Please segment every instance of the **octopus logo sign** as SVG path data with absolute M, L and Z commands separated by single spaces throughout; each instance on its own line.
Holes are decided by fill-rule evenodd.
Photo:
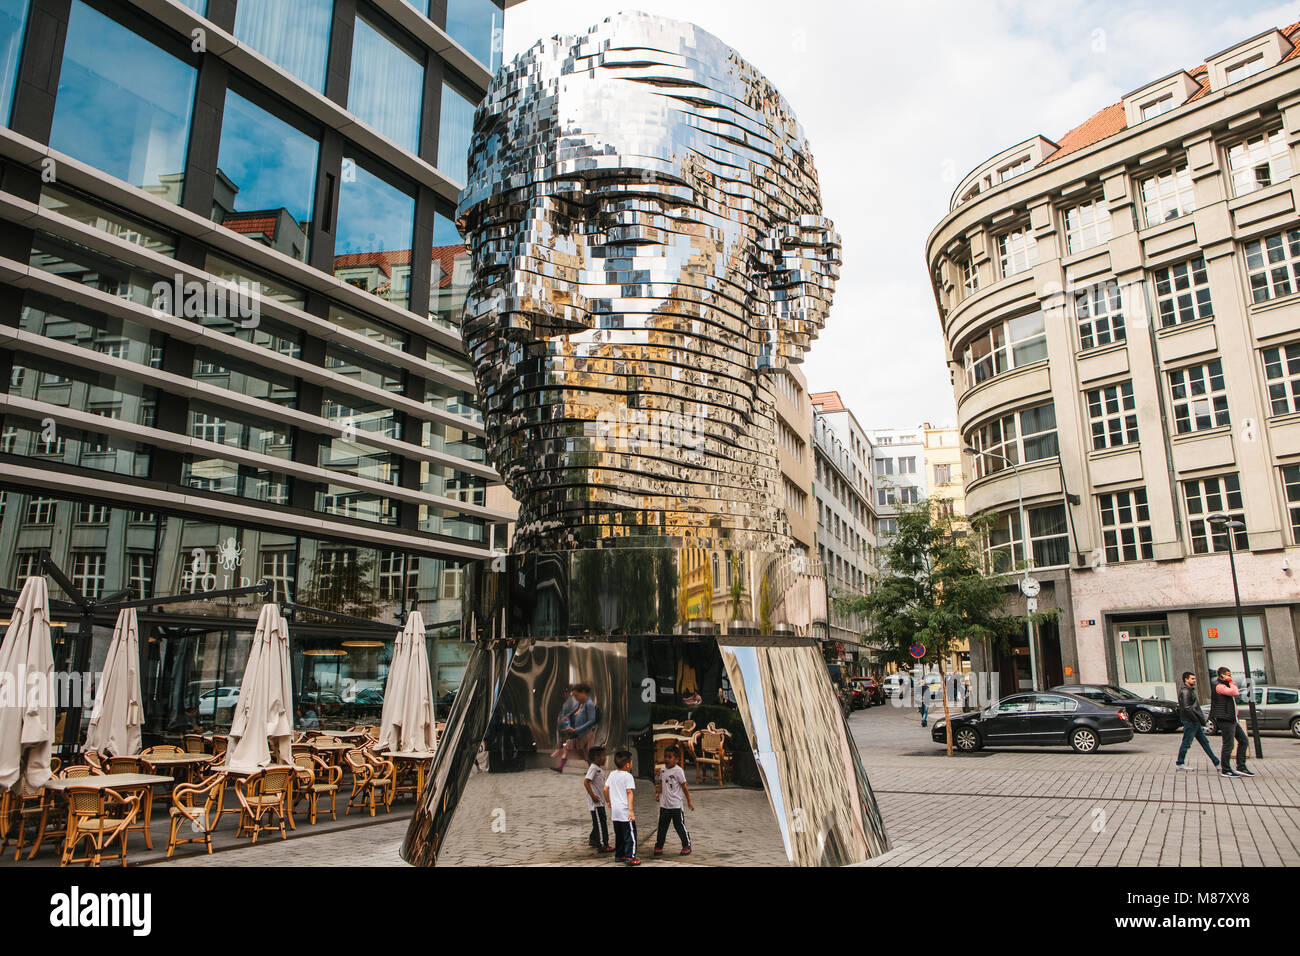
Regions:
M 919 643 L 914 643 L 910 648 L 909 653 L 918 660 L 925 656 L 926 650 L 924 645 Z

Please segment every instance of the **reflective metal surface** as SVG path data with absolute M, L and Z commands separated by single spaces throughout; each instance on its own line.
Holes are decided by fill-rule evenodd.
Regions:
M 681 719 L 725 730 L 716 769 L 715 827 L 744 822 L 744 843 L 766 842 L 747 863 L 835 865 L 862 860 L 887 849 L 883 826 L 828 678 L 817 638 L 826 636 L 825 576 L 818 562 L 794 550 L 783 511 L 770 376 L 801 357 L 824 324 L 838 271 L 840 242 L 822 211 L 812 154 L 788 103 L 738 52 L 693 25 L 640 14 L 619 14 L 580 36 L 542 40 L 498 72 L 479 111 L 457 221 L 472 253 L 474 274 L 463 318 L 464 341 L 474 363 L 492 460 L 521 506 L 512 554 L 467 570 L 461 637 L 477 645 L 402 852 L 411 864 L 575 862 L 596 854 L 582 845 L 584 756 L 592 746 L 631 752 L 638 814 L 653 810 L 653 774 L 669 743 L 677 742 L 702 779 L 701 739 L 676 730 Z M 592 731 L 565 747 L 561 729 L 576 700 L 594 700 L 599 716 Z M 774 813 L 748 817 L 761 786 Z

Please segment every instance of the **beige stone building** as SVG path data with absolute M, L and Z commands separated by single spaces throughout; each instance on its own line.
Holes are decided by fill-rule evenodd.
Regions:
M 1261 34 L 1207 57 L 1204 64 L 1150 82 L 1055 141 L 1036 135 L 993 156 L 966 177 L 927 243 L 927 254 L 951 365 L 962 443 L 980 452 L 963 460 L 967 510 L 998 516 L 989 560 L 1006 570 L 1030 558 L 1041 585 L 1040 609 L 1059 609 L 1059 620 L 1038 634 L 1038 684 L 1112 681 L 1143 692 L 1170 694 L 1185 669 L 1202 676 L 1223 663 L 1242 673 L 1225 533 L 1215 533 L 1205 518 L 1218 511 L 1246 524 L 1235 540 L 1252 674 L 1263 683 L 1295 686 L 1300 680 L 1296 617 L 1300 596 L 1300 238 L 1300 23 Z M 992 662 L 1007 689 L 1031 685 L 1028 640 Z M 1026 537 L 1017 514 L 1021 493 L 1028 516 Z M 1009 589 L 1010 605 L 1023 610 L 1024 600 Z
M 945 508 L 957 515 L 965 515 L 965 496 L 961 432 L 956 427 L 933 427 L 927 423 L 922 426 L 927 487 L 929 498 L 943 502 Z
M 770 377 L 770 385 L 775 401 L 777 441 L 777 453 L 782 481 L 782 500 L 796 545 L 807 554 L 815 554 L 816 515 L 813 491 L 814 477 L 814 458 L 810 445 L 810 437 L 813 433 L 813 410 L 804 373 L 796 365 L 774 372 Z

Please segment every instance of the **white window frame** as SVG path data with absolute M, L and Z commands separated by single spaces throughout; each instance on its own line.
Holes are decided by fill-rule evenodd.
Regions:
M 1017 368 L 1037 363 L 1047 358 L 1045 323 L 1043 312 L 1028 313 L 996 323 L 968 342 L 963 352 L 963 361 L 968 389 Z M 976 359 L 974 353 L 975 344 L 983 341 L 987 341 L 988 351 Z M 987 372 L 980 378 L 980 366 L 987 366 Z
M 1268 68 L 1263 52 L 1258 52 L 1224 69 L 1225 85 L 1241 81 L 1262 72 Z
M 1248 284 L 1253 305 L 1290 295 L 1300 289 L 1300 226 L 1245 242 L 1243 248 Z
M 1293 342 L 1269 347 L 1261 350 L 1265 379 L 1270 405 L 1269 417 L 1289 414 L 1300 410 L 1300 342 Z
M 1185 161 L 1181 164 L 1167 169 L 1141 180 L 1139 187 L 1147 227 L 1155 226 L 1187 215 L 1196 210 L 1195 192 L 1189 169 Z
M 1289 146 L 1283 128 L 1278 127 L 1246 138 L 1227 147 L 1226 152 L 1228 169 L 1234 196 L 1239 197 L 1276 185 L 1288 179 L 1293 171 Z
M 1058 426 L 1053 403 L 1047 402 L 991 419 L 972 430 L 967 437 L 966 444 L 980 453 L 973 456 L 972 478 L 977 479 L 997 473 L 1009 467 L 1000 455 L 1016 465 L 1046 460 L 1059 456 L 1059 443 Z M 1040 418 L 1044 409 L 1051 409 L 1052 426 L 1025 433 L 1026 419 Z M 1052 445 L 1056 448 L 1048 454 L 1041 453 Z M 1039 425 L 1037 421 L 1031 421 L 1031 425 Z
M 1130 379 L 1087 390 L 1085 395 L 1092 447 L 1096 451 L 1139 443 L 1139 437 L 1133 383 Z
M 1172 93 L 1166 93 L 1147 102 L 1140 107 L 1141 120 L 1145 121 L 1156 117 L 1174 108 L 1174 98 Z M 1153 107 L 1162 107 L 1157 110 Z
M 1112 228 L 1110 214 L 1103 199 L 1099 197 L 1078 204 L 1065 210 L 1063 216 L 1067 255 L 1083 252 L 1100 246 L 1112 239 Z
M 1029 553 L 1034 556 L 1033 567 L 1041 568 L 1065 566 L 1069 564 L 1069 520 L 1063 502 L 1051 502 L 1033 507 L 1026 507 L 1025 511 L 1029 526 Z M 985 542 L 985 557 L 987 565 L 994 573 L 1003 573 L 1023 567 L 1025 560 L 1025 537 L 1020 526 L 1020 514 L 1017 508 L 995 514 L 994 523 Z M 1034 533 L 1035 517 L 1046 511 L 1058 508 L 1065 519 L 1061 530 L 1055 530 L 1050 533 Z M 1056 542 L 1056 547 L 1064 546 L 1064 561 L 1040 562 L 1037 558 L 1041 552 L 1043 556 L 1050 542 Z M 1010 556 L 1011 566 L 999 566 L 994 558 L 998 554 Z
M 1167 373 L 1176 435 L 1190 434 L 1231 424 L 1225 379 L 1221 359 L 1215 359 L 1208 362 L 1171 370 Z
M 69 578 L 72 584 L 79 589 L 86 598 L 97 598 L 103 595 L 106 583 L 107 555 L 103 549 L 86 549 L 72 551 Z
M 1213 318 L 1214 312 L 1208 277 L 1207 265 L 1203 256 L 1196 256 L 1189 259 L 1154 269 L 1151 274 L 1158 315 L 1162 328 Z
M 1004 232 L 997 237 L 1001 274 L 1005 278 L 1021 273 L 1035 266 L 1038 261 L 1036 240 L 1030 231 L 1030 225 L 1026 224 L 1021 227 Z
M 1122 290 L 1117 280 L 1111 279 L 1090 286 L 1076 293 L 1074 297 L 1075 312 L 1081 351 L 1106 347 L 1126 341 L 1126 333 Z
M 1221 474 L 1182 482 L 1187 513 L 1189 540 L 1194 554 L 1218 553 L 1228 551 L 1227 531 L 1214 531 L 1205 519 L 1208 514 L 1222 513 L 1244 525 L 1244 508 L 1238 473 Z M 1248 534 L 1244 528 L 1235 531 L 1234 550 L 1249 551 Z
M 1097 500 L 1101 525 L 1103 548 L 1107 563 L 1118 563 L 1124 561 L 1153 560 L 1154 554 L 1150 513 L 1146 489 L 1138 488 L 1109 492 L 1097 495 Z

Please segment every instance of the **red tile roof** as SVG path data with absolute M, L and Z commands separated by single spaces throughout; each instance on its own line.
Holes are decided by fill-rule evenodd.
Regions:
M 334 257 L 334 272 L 348 268 L 377 268 L 385 275 L 391 278 L 393 266 L 409 265 L 411 258 L 411 249 L 347 254 Z M 466 247 L 460 244 L 432 248 L 432 258 L 440 264 L 440 275 L 439 288 L 446 288 L 451 286 L 455 268 L 454 263 L 457 257 L 465 253 Z
M 1043 161 L 1042 165 L 1053 162 L 1075 151 L 1085 148 L 1121 132 L 1128 128 L 1122 101 L 1104 108 L 1057 140 L 1059 148 Z M 1202 98 L 1210 92 L 1207 65 L 1203 63 L 1186 71 L 1200 84 L 1200 89 L 1190 97 L 1187 102 Z M 1286 61 L 1300 57 L 1300 21 L 1280 30 L 1294 44 L 1292 50 L 1282 60 Z
M 838 391 L 826 391 L 828 392 L 810 393 L 809 397 L 812 405 L 823 412 L 838 412 L 847 410 L 843 404 Z
M 253 216 L 242 216 L 237 214 L 225 217 L 222 221 L 222 225 L 236 232 L 243 234 L 262 234 L 274 237 L 278 219 L 274 216 L 267 216 L 260 214 Z

